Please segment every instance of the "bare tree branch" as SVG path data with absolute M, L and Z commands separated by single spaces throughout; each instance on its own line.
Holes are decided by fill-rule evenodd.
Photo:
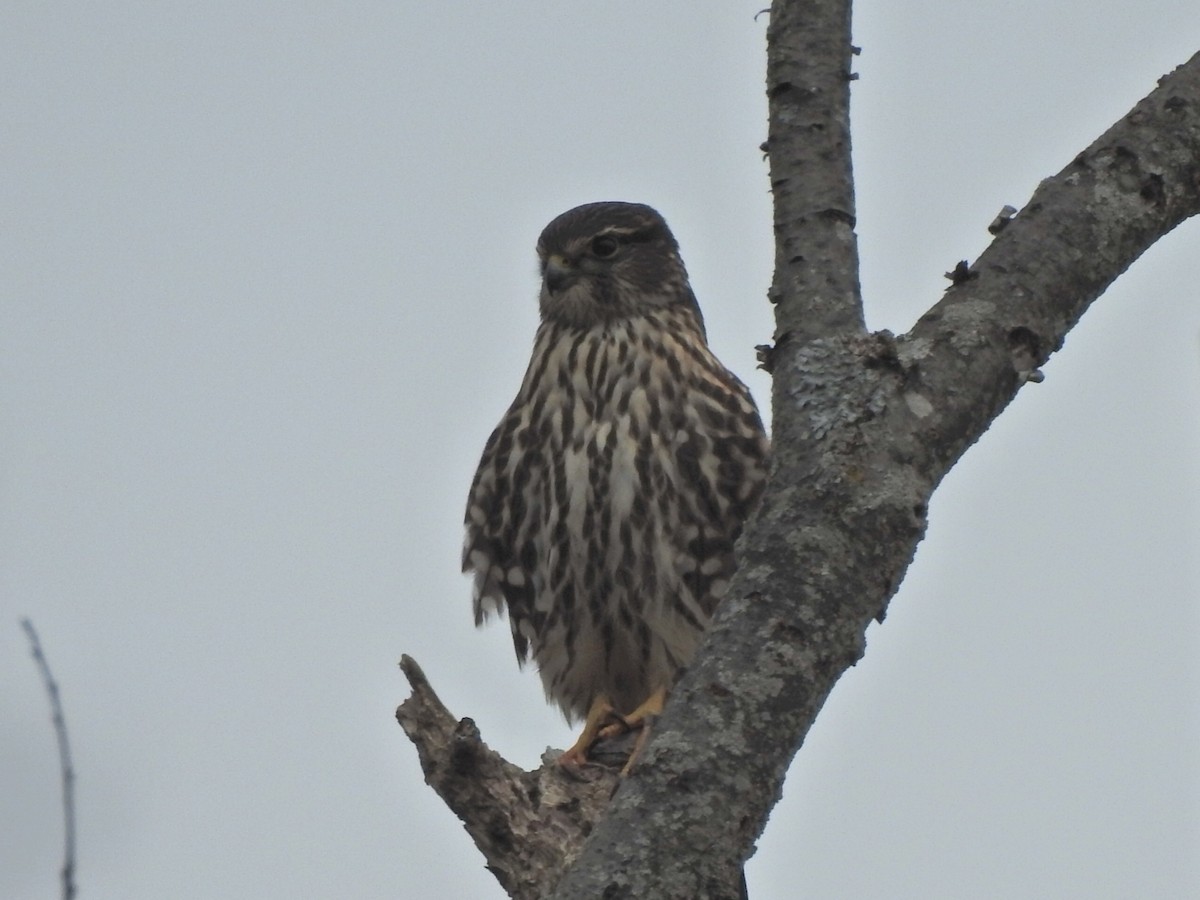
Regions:
M 529 773 L 505 760 L 483 742 L 473 720 L 456 720 L 440 701 L 417 663 L 405 654 L 400 665 L 414 692 L 396 711 L 398 721 L 417 748 L 426 780 L 459 818 L 486 859 L 488 867 L 511 897 L 526 900 L 542 898 L 577 854 L 586 837 L 607 806 L 618 781 L 617 773 L 631 749 L 631 739 L 596 747 L 601 763 L 606 759 L 613 765 L 589 767 L 582 776 L 573 777 L 555 763 L 561 751 L 547 750 L 540 768 Z
M 835 682 L 863 653 L 866 627 L 883 616 L 923 534 L 929 498 L 944 474 L 1041 367 L 1090 303 L 1153 242 L 1200 209 L 1200 55 L 1161 80 L 1159 87 L 1035 194 L 973 266 L 960 266 L 946 295 L 904 337 L 864 333 L 858 287 L 847 106 L 850 48 L 848 0 L 776 0 L 768 36 L 771 177 L 776 203 L 777 272 L 770 299 L 776 304 L 777 340 L 767 355 L 773 374 L 773 472 L 762 506 L 741 540 L 739 571 L 692 666 L 675 689 L 636 770 L 620 787 L 586 842 L 553 891 L 553 898 L 720 898 L 736 896 L 736 877 L 780 794 L 785 772 Z M 492 786 L 495 776 L 479 775 L 486 802 L 451 801 L 422 750 L 426 778 L 466 821 L 473 838 L 498 827 L 512 844 L 497 851 L 516 859 L 522 831 L 504 823 L 528 820 L 529 791 Z M 421 727 L 405 725 L 415 742 L 449 747 L 455 726 L 448 713 L 425 739 Z M 513 897 L 544 894 L 560 869 L 548 860 L 538 880 Z M 535 852 L 564 859 L 578 852 L 572 837 L 556 851 L 548 841 Z
M 883 615 L 924 531 L 928 499 L 939 480 L 1045 360 L 1089 303 L 1150 244 L 1200 208 L 1200 56 L 1161 81 L 1161 86 L 1037 193 L 957 286 L 905 338 L 836 334 L 807 341 L 785 340 L 775 349 L 774 470 L 763 504 L 741 541 L 739 571 L 690 670 L 676 687 L 638 770 L 623 784 L 580 856 L 554 894 L 555 898 L 726 896 L 712 888 L 748 855 L 781 791 L 784 773 L 834 683 L 863 653 L 867 625 Z
M 903 354 L 919 370 L 919 390 L 937 398 L 936 414 L 920 417 L 915 426 L 922 442 L 938 446 L 944 458 L 932 464 L 938 478 L 972 441 L 978 438 L 1019 387 L 1056 350 L 1090 304 L 1153 243 L 1200 210 L 1200 57 L 1199 53 L 1160 80 L 1157 88 L 1069 163 L 1060 173 L 1043 181 L 1027 204 L 1000 232 L 984 252 L 903 339 Z
M 859 284 L 849 112 L 852 56 L 850 2 L 807 1 L 772 3 L 768 32 L 767 83 L 769 126 L 766 148 L 770 161 L 776 239 L 775 276 L 769 295 L 776 308 L 776 340 L 799 340 L 865 330 Z
M 50 704 L 59 753 L 64 815 L 64 859 L 61 874 L 63 900 L 72 900 L 76 893 L 75 881 L 76 839 L 74 797 L 74 786 L 75 776 L 71 760 L 68 736 L 58 685 L 53 677 L 32 622 L 27 618 L 20 621 L 29 639 L 32 655 L 40 671 Z

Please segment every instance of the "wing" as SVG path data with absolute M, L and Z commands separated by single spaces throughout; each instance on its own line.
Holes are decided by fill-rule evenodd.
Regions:
M 687 423 L 681 427 L 691 432 L 691 438 L 676 449 L 676 464 L 686 488 L 680 512 L 685 524 L 678 536 L 680 553 L 688 562 L 683 579 L 706 614 L 711 616 L 724 594 L 736 566 L 735 545 L 745 523 L 759 499 L 765 485 L 769 444 L 751 396 L 743 384 L 713 358 L 710 364 L 713 380 L 699 379 L 692 383 Z
M 536 551 L 528 538 L 522 543 L 520 535 L 529 531 L 521 526 L 534 511 L 529 501 L 536 491 L 532 476 L 540 455 L 529 439 L 528 419 L 514 405 L 488 439 L 469 494 L 465 519 L 466 532 L 462 563 L 463 571 L 474 575 L 473 607 L 476 624 L 480 625 L 493 613 L 507 612 L 519 663 L 524 663 L 529 654 L 529 640 L 532 634 L 533 586 Z

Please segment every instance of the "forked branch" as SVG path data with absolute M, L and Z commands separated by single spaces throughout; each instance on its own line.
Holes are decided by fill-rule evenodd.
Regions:
M 943 476 L 1041 367 L 1089 305 L 1150 245 L 1200 208 L 1200 53 L 1160 81 L 1160 86 L 1039 190 L 906 336 L 864 334 L 858 292 L 846 103 L 850 56 L 848 0 L 776 0 L 768 47 L 772 180 L 777 205 L 776 344 L 768 353 L 773 370 L 774 454 L 771 484 L 739 547 L 740 569 L 690 669 L 678 684 L 637 767 L 605 809 L 616 775 L 577 784 L 551 766 L 526 774 L 484 746 L 470 720 L 454 721 L 410 658 L 402 664 L 415 692 L 397 714 L 419 751 L 427 780 L 460 817 L 510 896 L 571 898 L 643 897 L 690 898 L 719 896 L 748 855 L 781 791 L 784 774 L 835 682 L 863 653 L 866 627 L 884 612 L 923 534 L 930 495 Z M 824 136 L 820 152 L 804 156 L 816 136 Z

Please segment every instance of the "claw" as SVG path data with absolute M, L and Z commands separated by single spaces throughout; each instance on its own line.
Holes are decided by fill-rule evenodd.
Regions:
M 613 737 L 634 729 L 641 729 L 628 760 L 620 771 L 622 777 L 628 775 L 637 761 L 649 738 L 653 721 L 661 714 L 665 705 L 667 693 L 666 688 L 659 688 L 628 716 L 619 716 L 619 722 L 611 724 L 600 730 L 599 739 Z
M 611 726 L 611 720 L 620 718 L 608 698 L 603 693 L 594 699 L 586 717 L 583 730 L 575 744 L 561 755 L 558 761 L 559 765 L 568 768 L 577 769 L 588 763 L 587 754 L 591 747 L 601 736 L 602 732 Z
M 562 767 L 577 769 L 588 763 L 588 752 L 596 741 L 614 738 L 633 730 L 641 729 L 632 751 L 621 772 L 622 777 L 629 773 L 637 760 L 648 739 L 652 722 L 663 710 L 667 694 L 666 688 L 660 688 L 628 715 L 618 714 L 606 695 L 598 695 L 592 703 L 586 718 L 583 730 L 575 744 L 561 755 L 558 761 Z

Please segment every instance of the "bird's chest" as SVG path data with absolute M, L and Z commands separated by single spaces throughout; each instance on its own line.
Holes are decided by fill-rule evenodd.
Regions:
M 531 389 L 534 409 L 539 418 L 533 429 L 540 438 L 538 529 L 550 546 L 543 558 L 561 564 L 587 565 L 589 557 L 610 557 L 625 535 L 645 529 L 645 521 L 675 485 L 678 454 L 688 439 L 678 388 L 663 391 L 662 380 L 669 375 L 665 363 L 645 351 L 633 335 L 619 328 L 597 332 L 584 339 L 564 340 L 544 348 L 549 360 Z

